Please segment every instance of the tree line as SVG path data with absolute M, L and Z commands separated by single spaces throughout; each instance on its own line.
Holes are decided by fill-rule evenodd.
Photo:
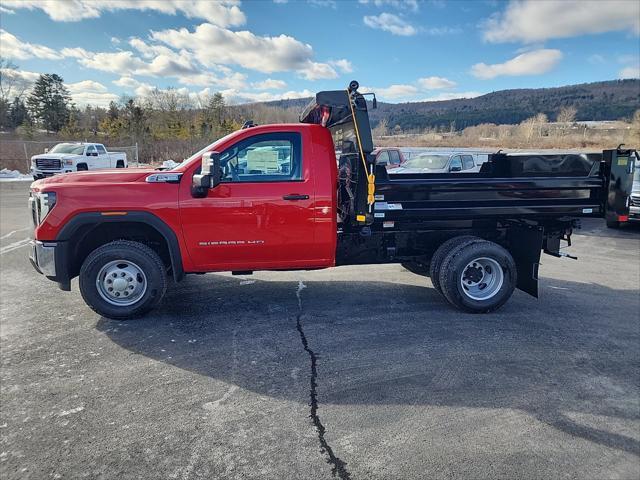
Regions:
M 203 95 L 188 94 L 175 88 L 155 89 L 144 96 L 132 97 L 124 95 L 117 101 L 111 101 L 107 108 L 87 105 L 81 108 L 75 105 L 62 77 L 56 74 L 41 74 L 31 86 L 10 72 L 17 70 L 17 66 L 5 60 L 0 60 L 0 130 L 15 132 L 19 137 L 29 140 L 44 135 L 71 140 L 100 140 L 104 143 L 122 145 L 139 145 L 142 160 L 151 161 L 170 158 L 179 160 L 218 138 L 240 128 L 245 121 L 250 119 L 257 123 L 289 122 L 297 120 L 298 109 L 261 104 L 229 105 L 223 95 L 219 92 Z

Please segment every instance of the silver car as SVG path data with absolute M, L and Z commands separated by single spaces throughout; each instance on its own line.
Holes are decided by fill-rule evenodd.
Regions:
M 440 173 L 471 173 L 480 171 L 480 165 L 476 165 L 473 155 L 465 153 L 421 153 L 406 160 L 401 166 L 389 170 L 389 174 L 407 174 Z

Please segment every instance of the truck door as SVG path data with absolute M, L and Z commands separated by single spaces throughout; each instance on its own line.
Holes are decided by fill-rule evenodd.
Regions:
M 110 157 L 103 145 L 99 144 L 95 145 L 98 154 L 97 161 L 97 168 L 115 168 L 115 164 L 112 164 Z
M 99 163 L 100 163 L 97 151 L 95 145 L 88 145 L 86 152 L 86 160 L 87 166 L 89 170 L 93 170 L 99 168 Z
M 311 152 L 303 150 L 302 132 L 275 132 L 259 134 L 241 140 L 221 152 L 222 183 L 209 191 L 206 198 L 192 198 L 189 187 L 191 178 L 181 183 L 180 207 L 184 238 L 191 259 L 197 270 L 242 270 L 308 267 L 318 265 L 317 251 L 314 247 L 314 184 L 311 174 Z

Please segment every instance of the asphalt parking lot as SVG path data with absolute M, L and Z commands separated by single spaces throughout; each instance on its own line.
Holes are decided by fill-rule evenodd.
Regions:
M 192 276 L 170 289 L 161 307 L 143 319 L 121 322 L 101 318 L 84 305 L 74 280 L 71 293 L 63 292 L 32 269 L 28 261 L 29 216 L 26 208 L 28 183 L 0 184 L 1 341 L 0 477 L 6 479 L 83 478 L 394 479 L 443 478 L 513 478 L 638 479 L 640 473 L 640 227 L 607 230 L 601 221 L 589 220 L 575 237 L 571 251 L 579 261 L 542 256 L 540 300 L 519 292 L 497 313 L 481 316 L 462 314 L 449 307 L 432 288 L 430 280 L 407 272 L 398 265 L 341 268 L 315 272 L 260 273 L 249 277 L 215 274 Z

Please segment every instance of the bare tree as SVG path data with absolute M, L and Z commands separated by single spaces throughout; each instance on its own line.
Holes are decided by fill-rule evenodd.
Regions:
M 561 123 L 570 124 L 574 123 L 576 118 L 577 110 L 575 106 L 563 106 L 560 110 L 557 116 L 557 122 Z
M 0 99 L 8 103 L 12 101 L 15 98 L 22 98 L 31 83 L 19 74 L 17 65 L 6 58 L 0 57 Z

